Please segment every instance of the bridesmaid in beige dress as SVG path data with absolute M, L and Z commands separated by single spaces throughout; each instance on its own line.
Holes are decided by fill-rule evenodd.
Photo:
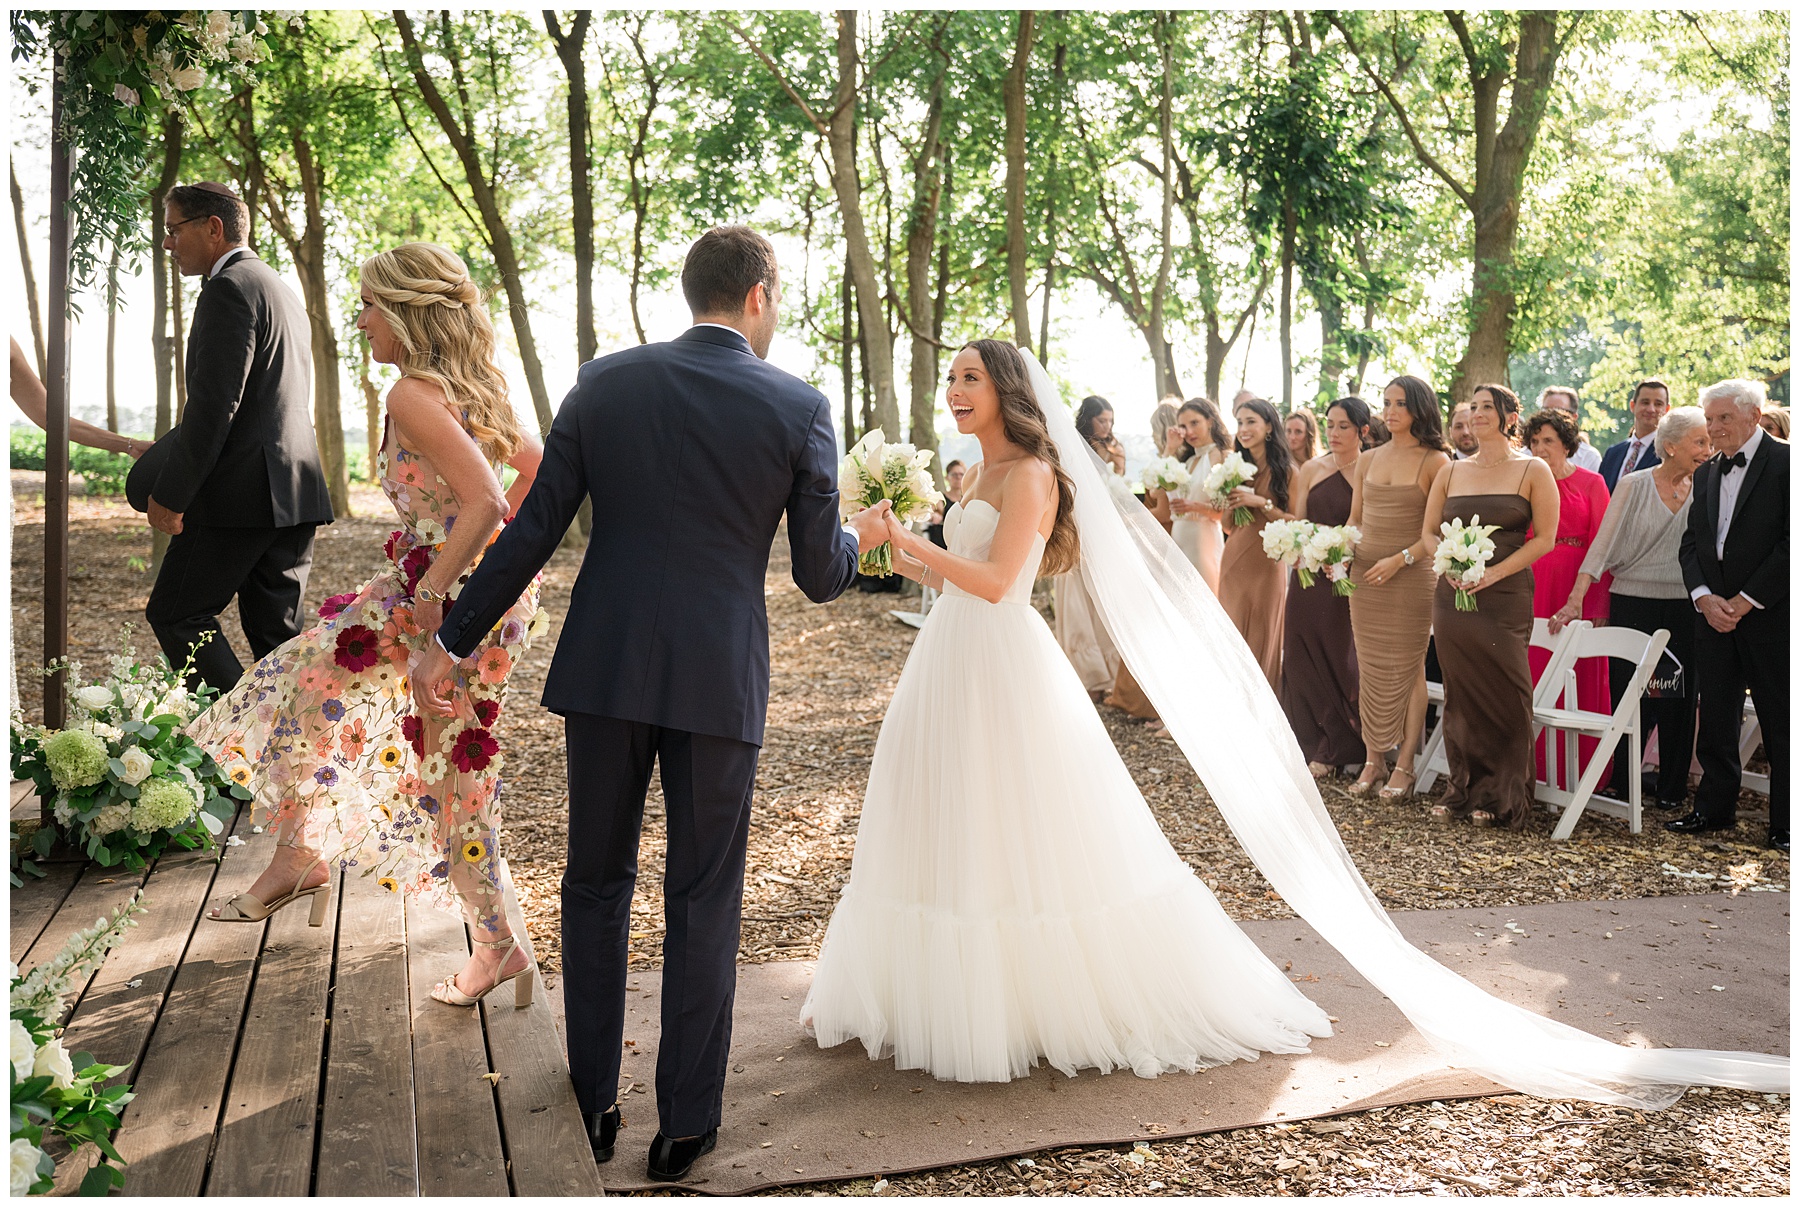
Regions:
M 1258 468 L 1250 484 L 1233 492 L 1228 506 L 1249 509 L 1253 519 L 1242 527 L 1233 525 L 1228 510 L 1224 524 L 1227 537 L 1220 563 L 1219 602 L 1249 646 L 1274 690 L 1279 690 L 1286 593 L 1286 567 L 1264 554 L 1261 531 L 1271 520 L 1296 518 L 1286 509 L 1294 470 L 1280 415 L 1266 400 L 1252 399 L 1239 404 L 1234 413 L 1237 422 L 1236 449 Z
M 1223 460 L 1229 437 L 1216 404 L 1201 396 L 1183 403 L 1177 416 L 1185 445 L 1182 458 L 1190 476 L 1187 486 L 1169 504 L 1174 517 L 1172 534 L 1178 545 L 1217 596 L 1220 588 L 1220 564 L 1225 541 L 1221 525 L 1221 513 L 1202 500 L 1202 487 L 1209 471 Z
M 1469 423 L 1480 445 L 1472 458 L 1444 465 L 1432 487 L 1425 517 L 1427 562 L 1436 551 L 1440 523 L 1455 519 L 1500 527 L 1493 535 L 1496 551 L 1483 579 L 1474 587 L 1477 609 L 1457 611 L 1450 581 L 1439 579 L 1434 599 L 1434 621 L 1444 684 L 1444 746 L 1450 770 L 1448 791 L 1429 813 L 1441 821 L 1465 816 L 1475 826 L 1520 829 L 1530 814 L 1534 773 L 1531 735 L 1533 682 L 1529 659 L 1529 640 L 1533 625 L 1533 564 L 1556 545 L 1561 493 L 1548 465 L 1514 445 L 1519 408 L 1517 397 L 1504 387 L 1484 385 L 1473 390 Z
M 1414 759 L 1422 736 L 1427 703 L 1424 663 L 1431 632 L 1434 576 L 1422 534 L 1426 506 L 1432 482 L 1449 460 L 1437 395 L 1427 383 L 1414 376 L 1400 376 L 1385 386 L 1383 417 L 1391 439 L 1358 460 L 1349 522 L 1363 533 L 1352 567 L 1351 619 L 1359 672 L 1359 711 L 1367 761 L 1351 792 L 1368 794 L 1385 777 L 1384 797 L 1410 793 L 1415 779 Z M 1388 775 L 1387 754 L 1397 750 L 1393 773 Z

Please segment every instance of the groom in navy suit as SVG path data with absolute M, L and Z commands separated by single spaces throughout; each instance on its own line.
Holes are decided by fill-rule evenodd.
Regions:
M 653 764 L 659 762 L 668 827 L 660 1046 L 656 1082 L 660 1129 L 649 1151 L 649 1176 L 676 1181 L 716 1142 L 731 1031 L 747 834 L 770 683 L 764 581 L 771 545 L 785 513 L 794 581 L 813 602 L 828 603 L 854 582 L 858 553 L 886 540 L 879 508 L 840 527 L 836 443 L 828 401 L 818 390 L 765 362 L 777 324 L 778 276 L 773 247 L 745 226 L 709 230 L 689 250 L 681 277 L 695 325 L 674 341 L 641 346 L 588 362 L 555 418 L 533 489 L 443 619 L 438 642 L 412 674 L 420 708 L 444 713 L 440 684 L 451 675 L 450 657 L 468 657 L 554 553 L 586 497 L 596 518 L 546 682 L 542 704 L 565 717 L 570 812 L 567 867 L 562 884 L 562 945 L 571 1073 L 597 1161 L 611 1158 L 620 1119 L 616 1098 L 622 1054 L 629 918 L 645 794 Z

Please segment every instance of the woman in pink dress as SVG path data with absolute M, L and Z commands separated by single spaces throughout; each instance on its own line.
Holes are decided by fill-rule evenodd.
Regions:
M 1557 482 L 1561 506 L 1555 547 L 1534 565 L 1534 616 L 1550 618 L 1566 603 L 1588 549 L 1600 529 L 1610 496 L 1601 475 L 1573 464 L 1572 458 L 1579 446 L 1579 433 L 1568 413 L 1549 408 L 1533 415 L 1524 423 L 1524 436 L 1533 455 L 1546 462 Z M 1586 658 L 1576 664 L 1577 700 L 1565 703 L 1593 713 L 1611 712 L 1609 662 L 1604 658 Z M 1590 737 L 1579 738 L 1579 768 L 1565 768 L 1561 745 L 1547 767 L 1544 735 L 1540 734 L 1535 747 L 1536 778 L 1572 791 L 1598 743 Z M 1581 619 L 1604 623 L 1609 611 L 1610 574 L 1583 599 Z M 1534 682 L 1541 675 L 1549 657 L 1548 651 L 1534 647 L 1529 651 Z M 1602 772 L 1601 782 L 1606 783 L 1611 769 Z

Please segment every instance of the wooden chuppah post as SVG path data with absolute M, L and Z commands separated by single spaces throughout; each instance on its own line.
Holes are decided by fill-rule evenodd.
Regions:
M 72 150 L 63 135 L 63 95 L 60 83 L 53 82 L 50 161 L 50 240 L 47 327 L 48 372 L 45 382 L 47 396 L 44 555 L 44 658 L 46 665 L 67 657 L 68 650 L 69 379 L 71 231 L 68 211 L 71 185 Z M 60 670 L 44 682 L 44 724 L 53 729 L 60 728 L 66 720 L 66 672 Z M 60 81 L 63 73 L 61 54 L 55 56 L 53 81 Z M 43 800 L 44 822 L 49 823 L 50 800 Z

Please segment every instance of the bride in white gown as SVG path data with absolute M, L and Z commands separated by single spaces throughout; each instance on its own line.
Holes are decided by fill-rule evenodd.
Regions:
M 1010 345 L 985 339 L 965 347 L 953 360 L 947 398 L 959 429 L 982 440 L 983 474 L 965 483 L 964 504 L 946 516 L 947 551 L 890 524 L 897 569 L 944 591 L 915 643 L 877 742 L 850 878 L 831 921 L 801 1019 L 823 1047 L 858 1038 L 872 1056 L 960 1081 L 1010 1080 L 1045 1060 L 1058 1070 L 1127 1067 L 1144 1076 L 1274 1052 L 1296 1052 L 1330 1032 L 1327 1019 L 1248 940 L 1166 842 L 1028 593 L 1035 575 L 1076 564 L 1120 652 L 1257 867 L 1296 911 L 1397 1005 L 1451 1063 L 1528 1093 L 1661 1108 L 1698 1083 L 1785 1092 L 1788 1059 L 1751 1053 L 1625 1048 L 1492 997 L 1406 943 L 1362 880 L 1337 835 L 1266 680 L 1194 568 L 1142 508 L 1113 500 L 1042 367 Z
M 1129 1068 L 1144 1076 L 1305 1049 L 1311 1036 L 1330 1035 L 1329 1021 L 1237 927 L 1169 844 L 1125 768 L 1078 676 L 1029 598 L 1042 561 L 1073 561 L 1072 508 L 1058 505 L 1067 490 L 1016 349 L 998 343 L 992 372 L 976 348 L 962 350 L 952 364 L 948 400 L 961 430 L 981 437 L 984 458 L 945 520 L 946 552 L 895 532 L 900 571 L 943 588 L 901 674 L 876 747 L 849 882 L 831 921 L 805 1011 L 822 1046 L 859 1038 L 871 1054 L 958 1081 L 1002 1081 L 1025 1075 L 1042 1060 L 1059 1070 Z

